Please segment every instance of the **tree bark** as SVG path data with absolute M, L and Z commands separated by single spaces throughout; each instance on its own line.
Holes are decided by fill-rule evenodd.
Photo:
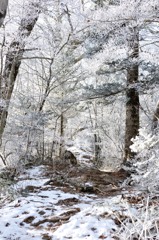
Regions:
M 153 116 L 153 127 L 152 127 L 154 131 L 158 126 L 159 116 L 159 103 L 158 101 L 156 109 Z
M 137 89 L 135 85 L 136 84 L 138 83 L 139 69 L 138 63 L 139 51 L 139 34 L 137 28 L 133 28 L 130 33 L 130 38 L 128 39 L 129 57 L 130 66 L 128 66 L 127 73 L 127 81 L 126 102 L 126 116 L 125 137 L 125 161 L 132 158 L 136 154 L 131 151 L 130 147 L 132 144 L 132 138 L 134 138 L 138 135 L 139 125 L 139 94 Z
M 101 140 L 98 134 L 96 133 L 94 134 L 94 138 L 95 150 L 94 148 L 95 155 L 94 153 L 95 157 L 95 160 L 94 158 L 95 165 L 100 166 L 102 163 L 100 157 L 101 159 L 101 148 L 100 143 L 101 145 Z
M 1 142 L 3 133 L 6 125 L 8 113 L 8 110 L 15 83 L 19 70 L 21 63 L 21 59 L 25 50 L 26 40 L 30 35 L 38 19 L 38 18 L 40 11 L 40 1 L 38 0 L 37 1 L 29 4 L 28 9 L 26 9 L 27 15 L 21 20 L 20 25 L 18 31 L 17 36 L 11 43 L 7 52 L 3 71 L 2 75 L 0 77 L 1 78 L 0 85 L 0 96 L 1 100 L 0 105 L 0 144 Z
M 6 15 L 8 4 L 8 0 L 0 0 L 0 27 L 1 27 L 4 21 L 4 19 Z
M 61 112 L 60 121 L 60 142 L 59 153 L 59 157 L 62 158 L 63 156 L 64 149 L 62 148 L 64 148 L 63 143 L 64 145 L 64 138 L 63 140 L 64 136 L 64 114 L 65 113 Z

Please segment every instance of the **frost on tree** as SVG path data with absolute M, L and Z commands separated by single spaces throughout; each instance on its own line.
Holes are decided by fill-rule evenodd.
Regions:
M 0 28 L 2 26 L 4 19 L 6 15 L 7 8 L 8 4 L 8 0 L 0 0 Z
M 38 19 L 40 11 L 40 4 L 39 0 L 35 0 L 37 1 L 30 2 L 26 8 L 26 14 L 23 19 L 21 19 L 20 25 L 16 36 L 11 42 L 7 52 L 6 55 L 4 66 L 2 74 L 0 81 L 0 93 L 1 97 L 0 102 L 0 143 L 1 145 L 1 141 L 5 126 L 6 126 L 9 105 L 12 95 L 17 75 L 18 75 L 22 57 L 25 50 L 25 46 L 26 40 L 30 35 Z

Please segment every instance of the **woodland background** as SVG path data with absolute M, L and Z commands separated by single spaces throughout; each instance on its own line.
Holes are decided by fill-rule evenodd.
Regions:
M 159 239 L 159 148 L 158 129 L 159 107 L 158 97 L 159 75 L 159 0 L 153 0 L 14 0 L 0 0 L 0 167 L 0 239 L 9 239 L 62 240 L 69 239 L 146 240 Z
M 157 108 L 158 94 L 158 77 L 159 27 L 158 22 L 159 4 L 157 0 L 106 1 L 102 0 L 93 1 L 89 0 L 63 1 L 35 0 L 23 1 L 13 0 L 7 1 L 1 0 L 0 56 L 1 60 L 0 75 L 0 124 L 1 156 L 2 164 L 16 166 L 25 165 L 29 163 L 42 163 L 58 161 L 64 161 L 66 153 L 73 154 L 79 163 L 84 158 L 100 169 L 107 171 L 113 171 L 120 168 L 123 162 L 133 159 L 144 159 L 148 149 L 157 144 L 157 132 L 158 112 Z M 152 157 L 150 152 L 147 159 Z M 140 156 L 135 157 L 138 151 Z

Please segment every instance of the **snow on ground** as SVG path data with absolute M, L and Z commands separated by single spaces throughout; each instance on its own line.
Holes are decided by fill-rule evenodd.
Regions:
M 37 167 L 29 170 L 19 178 L 19 182 L 14 187 L 19 190 L 22 189 L 23 195 L 12 202 L 2 207 L 0 213 L 0 240 L 29 240 L 33 239 L 38 240 L 44 239 L 53 240 L 66 240 L 70 239 L 77 240 L 83 239 L 90 240 L 102 239 L 113 240 L 113 236 L 118 227 L 113 218 L 115 212 L 122 212 L 127 211 L 120 195 L 115 197 L 105 198 L 98 197 L 94 195 L 76 193 L 78 194 L 67 193 L 55 187 L 53 187 L 48 184 L 43 184 L 48 181 L 43 174 L 44 167 Z M 23 191 L 28 187 L 34 191 L 27 192 Z
M 50 180 L 43 177 L 44 168 L 45 170 L 44 166 L 38 166 L 38 167 L 27 170 L 26 171 L 26 172 L 19 177 L 18 180 L 17 184 L 14 185 L 14 187 L 17 191 L 20 190 L 24 189 L 28 186 L 34 186 L 39 187 L 43 185 L 47 180 Z
M 16 240 L 23 239 L 28 240 L 33 239 L 40 240 L 47 234 L 52 239 L 97 239 L 101 236 L 107 236 L 107 239 L 112 239 L 111 234 L 116 227 L 112 219 L 105 219 L 99 216 L 107 209 L 100 206 L 98 208 L 99 203 L 99 199 L 96 200 L 94 195 L 85 195 L 65 193 L 58 189 L 50 189 L 49 186 L 43 184 L 49 180 L 42 177 L 43 167 L 36 167 L 36 168 L 29 170 L 19 178 L 19 182 L 15 186 L 16 189 L 21 189 L 23 190 L 28 186 L 38 187 L 37 192 L 33 192 L 23 197 L 21 197 L 1 208 L 0 217 L 0 240 L 7 239 Z M 77 213 L 73 216 L 64 224 L 59 223 L 59 227 L 49 221 L 41 224 L 35 227 L 36 223 L 45 219 L 59 216 L 74 209 L 79 209 Z M 57 204 L 61 201 L 66 199 L 72 199 L 76 202 L 71 207 L 63 204 Z
M 99 239 L 100 236 L 106 236 L 102 239 L 112 239 L 111 235 L 116 227 L 113 220 L 100 217 L 100 215 L 105 211 L 99 211 L 97 206 L 95 210 L 95 202 L 93 205 L 89 203 L 90 199 L 86 197 L 82 197 L 77 195 L 65 194 L 58 190 L 48 192 L 40 192 L 37 196 L 33 195 L 26 198 L 20 198 L 8 205 L 1 209 L 0 219 L 1 223 L 0 228 L 0 239 L 23 239 L 27 240 L 32 239 L 42 239 L 42 235 L 48 233 L 49 236 L 56 240 L 61 239 Z M 39 229 L 32 226 L 28 223 L 30 218 L 30 222 L 33 219 L 32 223 L 33 225 L 45 218 L 54 216 L 58 216 L 63 213 L 72 209 L 62 206 L 58 206 L 56 205 L 59 199 L 60 200 L 72 197 L 70 198 L 75 197 L 85 202 L 84 204 L 77 204 L 73 206 L 73 208 L 78 207 L 80 208 L 80 212 L 74 216 L 65 224 L 62 224 L 54 233 L 54 226 L 48 226 L 47 223 L 41 224 Z M 42 211 L 45 214 L 41 215 Z M 26 221 L 28 218 L 28 222 Z

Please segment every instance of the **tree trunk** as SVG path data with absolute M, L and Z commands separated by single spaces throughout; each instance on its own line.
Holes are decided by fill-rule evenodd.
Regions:
M 62 158 L 64 150 L 63 148 L 64 146 L 63 147 L 64 141 L 63 137 L 64 139 L 64 116 L 63 112 L 61 112 L 60 121 L 60 142 L 59 153 L 59 157 Z
M 0 91 L 1 102 L 2 102 L 0 106 L 0 144 L 1 142 L 3 133 L 6 125 L 8 113 L 8 110 L 11 98 L 15 83 L 19 70 L 21 63 L 21 59 L 25 50 L 25 44 L 26 40 L 30 35 L 37 21 L 40 11 L 39 0 L 36 1 L 38 2 L 31 3 L 26 10 L 27 13 L 25 17 L 21 20 L 17 35 L 17 37 L 12 41 L 10 45 L 7 53 L 4 67 L 2 76 L 0 76 L 1 80 Z
M 0 0 L 0 28 L 2 26 L 4 19 L 6 15 L 8 4 L 8 0 Z
M 102 163 L 100 157 L 101 159 L 101 145 L 100 147 L 101 143 L 101 140 L 98 134 L 95 133 L 94 136 L 95 150 L 94 148 L 95 155 L 94 153 L 95 157 L 94 161 L 97 166 L 99 165 L 99 167 Z
M 128 40 L 129 55 L 129 59 L 130 65 L 128 66 L 127 75 L 127 81 L 126 102 L 126 116 L 125 137 L 125 161 L 129 158 L 130 158 L 134 157 L 135 153 L 131 152 L 130 146 L 132 145 L 132 141 L 131 140 L 137 136 L 139 128 L 139 94 L 135 85 L 138 81 L 139 69 L 138 63 L 139 49 L 139 34 L 137 29 L 135 28 L 134 27 L 132 31 L 131 29 L 130 37 Z
M 159 103 L 158 101 L 156 109 L 153 116 L 153 127 L 152 127 L 154 131 L 158 126 L 159 116 Z

